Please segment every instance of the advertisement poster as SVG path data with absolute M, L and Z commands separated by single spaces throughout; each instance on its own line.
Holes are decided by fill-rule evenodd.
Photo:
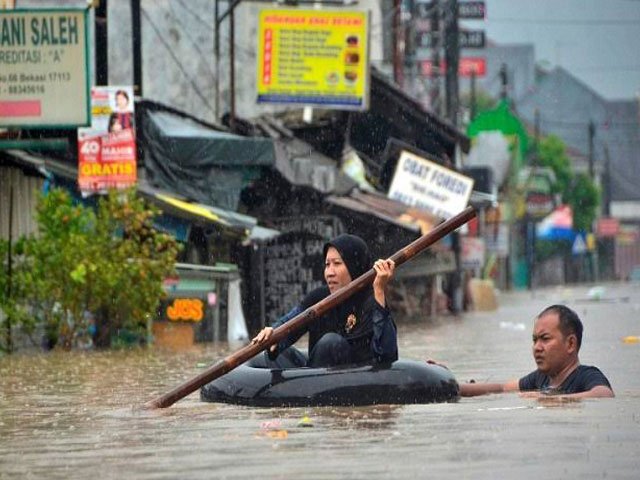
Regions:
M 369 17 L 367 12 L 354 12 L 287 10 L 261 10 L 259 17 L 257 83 L 257 103 L 320 105 L 325 108 L 364 110 L 368 107 L 369 85 L 368 73 L 369 51 Z
M 136 165 L 136 143 L 135 138 L 133 88 L 129 86 L 125 87 L 111 86 L 107 87 L 95 87 L 91 89 L 92 111 L 92 127 L 78 129 L 78 138 L 79 174 L 78 183 L 80 191 L 84 194 L 101 193 L 111 188 L 122 189 L 135 185 L 137 176 Z
M 87 10 L 64 9 L 60 10 L 0 10 L 0 127 L 67 127 L 86 126 L 90 121 L 87 21 Z
M 409 206 L 419 208 L 427 211 L 438 217 L 447 219 L 458 214 L 467 206 L 472 190 L 474 182 L 472 178 L 466 176 L 406 151 L 402 151 L 388 193 L 388 197 L 401 202 Z

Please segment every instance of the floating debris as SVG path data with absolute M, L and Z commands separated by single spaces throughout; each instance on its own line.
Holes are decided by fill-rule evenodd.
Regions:
M 303 427 L 307 428 L 309 427 L 313 427 L 314 425 L 312 421 L 308 416 L 304 416 L 298 423 L 298 427 Z

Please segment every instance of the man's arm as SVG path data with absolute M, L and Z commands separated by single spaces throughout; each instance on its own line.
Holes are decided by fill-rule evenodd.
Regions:
M 519 387 L 518 380 L 513 380 L 505 383 L 463 383 L 459 385 L 460 389 L 460 395 L 463 397 L 470 397 L 491 394 L 519 391 Z

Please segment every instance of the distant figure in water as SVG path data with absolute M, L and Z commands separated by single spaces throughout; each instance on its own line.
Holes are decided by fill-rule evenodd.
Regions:
M 513 380 L 503 384 L 477 383 L 460 384 L 460 396 L 475 396 L 484 394 L 519 391 L 525 397 L 539 397 L 549 395 L 560 395 L 564 397 L 577 398 L 614 397 L 614 393 L 608 380 L 598 368 L 579 364 L 578 353 L 582 343 L 583 326 L 577 314 L 565 305 L 553 305 L 543 310 L 537 317 L 534 326 L 532 352 L 538 369 L 517 380 Z
M 386 301 L 386 288 L 394 273 L 395 263 L 389 259 L 379 259 L 373 264 L 376 274 L 373 285 L 358 292 L 308 325 L 306 329 L 294 332 L 265 352 L 265 366 L 273 368 L 289 368 L 306 366 L 319 367 L 359 363 L 390 363 L 398 359 L 397 335 L 396 328 Z M 268 341 L 274 329 L 284 324 L 311 306 L 350 283 L 354 279 L 370 270 L 371 264 L 368 246 L 359 236 L 343 234 L 324 245 L 323 253 L 325 258 L 324 277 L 327 285 L 311 291 L 295 308 L 275 322 L 272 327 L 265 327 L 251 342 L 260 343 Z M 292 345 L 308 330 L 309 335 L 308 358 Z

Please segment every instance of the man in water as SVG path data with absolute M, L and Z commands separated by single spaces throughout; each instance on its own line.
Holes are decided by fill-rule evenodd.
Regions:
M 460 384 L 460 393 L 462 397 L 496 393 L 520 391 L 523 396 L 534 397 L 549 395 L 562 395 L 563 397 L 578 398 L 613 397 L 614 393 L 609 382 L 605 376 L 597 367 L 581 365 L 578 356 L 582 340 L 583 326 L 576 312 L 563 305 L 553 305 L 543 310 L 537 317 L 534 326 L 532 352 L 538 369 L 517 380 L 513 380 L 503 384 L 477 383 Z

